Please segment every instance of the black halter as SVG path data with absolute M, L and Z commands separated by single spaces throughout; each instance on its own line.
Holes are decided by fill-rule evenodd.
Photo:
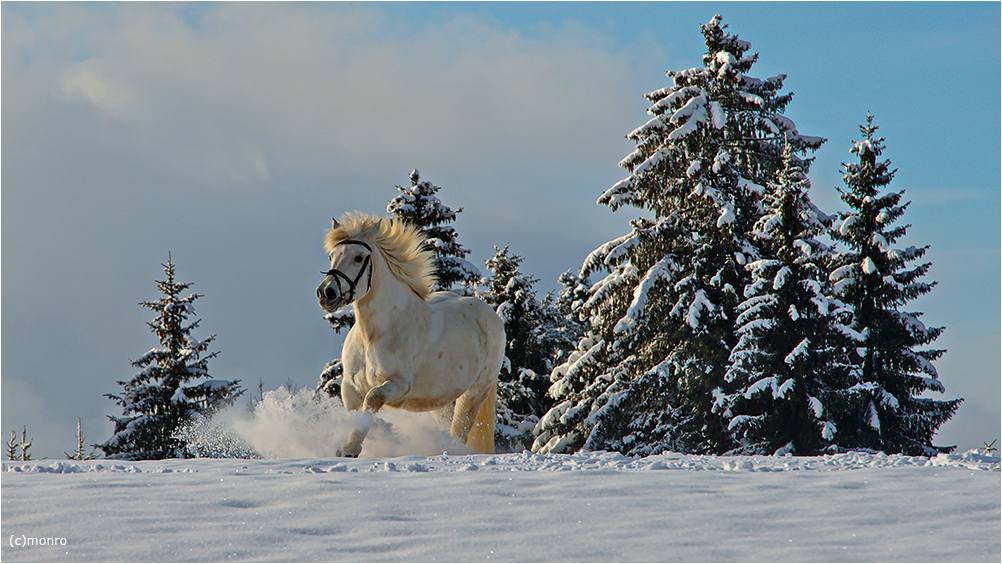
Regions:
M 365 257 L 361 268 L 355 278 L 353 279 L 338 269 L 333 268 L 328 271 L 321 273 L 329 276 L 333 276 L 338 285 L 339 291 L 341 291 L 341 281 L 342 279 L 348 284 L 348 292 L 341 292 L 342 296 L 346 297 L 345 306 L 354 302 L 357 285 L 367 268 L 368 270 L 367 291 L 371 289 L 372 275 L 372 264 L 371 259 L 372 251 L 371 247 L 367 243 L 357 240 L 347 239 L 338 243 L 338 246 L 346 244 L 360 245 L 364 247 L 369 251 L 369 255 Z

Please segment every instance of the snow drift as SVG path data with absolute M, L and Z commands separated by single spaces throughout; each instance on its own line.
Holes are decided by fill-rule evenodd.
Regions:
M 198 459 L 134 462 L 109 461 L 4 463 L 2 477 L 3 561 L 644 561 L 1000 561 L 999 459 L 972 452 L 929 459 L 856 453 L 819 457 L 712 457 L 671 454 L 640 459 L 595 452 L 570 455 L 511 454 L 353 459 L 316 458 L 291 460 Z M 54 544 L 24 546 L 29 539 L 53 539 Z
M 4 462 L 2 468 L 2 534 L 0 558 L 3 562 L 62 561 L 786 561 L 1000 561 L 1000 458 L 971 452 L 926 458 L 856 452 L 818 457 L 662 455 L 635 459 L 614 453 L 463 455 L 433 415 L 383 411 L 359 460 L 330 456 L 353 422 L 336 399 L 314 400 L 310 392 L 268 392 L 254 410 L 232 409 L 187 431 L 201 449 L 219 454 L 253 453 L 270 459 L 211 458 L 129 462 L 115 460 Z

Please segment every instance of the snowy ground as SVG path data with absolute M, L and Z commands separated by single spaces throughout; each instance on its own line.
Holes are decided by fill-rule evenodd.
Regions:
M 632 460 L 610 453 L 546 456 L 526 454 L 440 456 L 345 460 L 335 458 L 280 460 L 199 459 L 120 463 L 113 461 L 3 463 L 2 485 L 2 561 L 841 561 L 1000 561 L 1000 459 L 970 453 L 930 459 L 858 454 L 813 458 L 659 456 Z M 56 546 L 30 546 L 33 539 L 52 539 Z
M 823 457 L 709 457 L 672 454 L 631 460 L 616 453 L 466 455 L 432 415 L 385 410 L 370 432 L 359 460 L 339 459 L 332 455 L 356 420 L 337 401 L 282 389 L 266 393 L 253 412 L 237 407 L 187 432 L 186 440 L 220 454 L 258 453 L 265 459 L 198 459 L 133 462 L 104 460 L 80 461 L 4 462 L 0 476 L 0 561 L 21 561 L 861 561 L 1000 561 L 1000 459 L 969 452 L 930 459 L 855 453 Z

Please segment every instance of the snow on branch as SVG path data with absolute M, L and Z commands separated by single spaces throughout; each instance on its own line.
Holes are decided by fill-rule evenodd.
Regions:
M 668 279 L 676 266 L 671 256 L 665 256 L 648 270 L 635 289 L 632 301 L 624 317 L 619 320 L 614 328 L 614 333 L 618 334 L 632 330 L 643 313 L 648 301 L 648 294 L 655 284 L 661 280 Z

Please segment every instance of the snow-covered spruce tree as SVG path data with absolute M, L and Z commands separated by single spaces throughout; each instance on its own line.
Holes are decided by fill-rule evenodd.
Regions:
M 472 252 L 458 243 L 458 235 L 454 227 L 447 224 L 455 221 L 462 208 L 453 210 L 442 203 L 436 195 L 442 188 L 427 181 L 421 181 L 418 170 L 414 169 L 409 176 L 411 187 L 396 186 L 400 193 L 387 205 L 387 212 L 405 220 L 421 228 L 435 254 L 437 283 L 436 291 L 450 291 L 457 284 L 468 289 L 475 288 L 481 277 L 479 270 L 464 258 Z
M 547 376 L 553 368 L 554 361 L 566 350 L 572 348 L 578 336 L 578 325 L 563 315 L 558 308 L 551 293 L 540 303 L 533 288 L 536 282 L 535 278 L 520 271 L 522 257 L 509 253 L 509 247 L 495 248 L 495 255 L 485 262 L 492 275 L 482 283 L 486 290 L 478 295 L 494 308 L 504 322 L 507 341 L 505 362 L 499 377 L 497 405 L 498 418 L 496 440 L 500 447 L 508 450 L 519 451 L 530 447 L 534 438 L 532 431 L 539 419 L 552 405 L 552 400 L 545 395 L 550 384 Z
M 718 14 L 702 28 L 706 46 L 702 67 L 667 73 L 672 85 L 646 95 L 653 118 L 628 135 L 638 147 L 619 164 L 631 173 L 600 196 L 599 202 L 615 210 L 627 204 L 652 213 L 653 219 L 642 218 L 631 221 L 631 232 L 598 248 L 584 261 L 581 277 L 605 270 L 610 273 L 593 285 L 579 314 L 588 319 L 592 329 L 569 360 L 551 373 L 551 394 L 558 403 L 539 422 L 533 451 L 564 452 L 585 448 L 647 454 L 673 449 L 694 452 L 722 452 L 731 448 L 725 429 L 713 412 L 711 391 L 723 385 L 729 353 L 737 341 L 734 323 L 735 309 L 750 278 L 743 265 L 760 257 L 755 243 L 747 235 L 763 212 L 759 201 L 765 185 L 775 180 L 784 166 L 783 147 L 792 147 L 791 163 L 806 170 L 810 162 L 804 155 L 820 146 L 824 139 L 799 134 L 793 122 L 782 114 L 793 94 L 780 94 L 784 75 L 762 80 L 747 75 L 759 55 L 747 54 L 751 44 L 727 33 Z
M 825 233 L 827 216 L 822 215 L 808 197 L 809 183 L 801 168 L 791 163 L 777 182 L 770 182 L 763 199 L 764 213 L 749 234 L 762 244 L 762 257 L 746 265 L 753 279 L 744 289 L 744 300 L 737 307 L 738 342 L 732 351 L 724 385 L 714 391 L 714 411 L 725 419 L 737 445 L 734 453 L 751 454 L 791 453 L 801 455 L 817 454 L 834 443 L 836 427 L 833 420 L 840 408 L 835 390 L 846 387 L 852 363 L 846 352 L 849 347 L 845 324 L 851 316 L 844 304 L 828 297 L 827 261 L 831 255 L 830 250 L 815 238 Z
M 936 430 L 954 414 L 962 399 L 945 401 L 916 397 L 927 391 L 945 392 L 933 363 L 946 351 L 933 349 L 916 350 L 933 342 L 943 331 L 942 327 L 926 327 L 920 320 L 921 313 L 903 311 L 903 307 L 910 301 L 930 291 L 935 284 L 922 281 L 932 263 L 908 268 L 907 264 L 922 258 L 928 247 L 893 248 L 894 243 L 906 234 L 908 225 L 894 225 L 909 205 L 901 202 L 903 192 L 881 192 L 895 176 L 888 160 L 880 160 L 884 139 L 875 137 L 877 127 L 868 113 L 865 125 L 860 126 L 862 140 L 854 142 L 851 152 L 859 158 L 859 163 L 843 164 L 843 178 L 847 189 L 839 189 L 842 199 L 851 210 L 840 214 L 841 221 L 830 235 L 849 249 L 835 256 L 831 276 L 837 295 L 854 309 L 853 329 L 860 358 L 859 382 L 847 392 L 847 407 L 836 422 L 840 447 L 929 456 L 955 447 L 933 447 L 932 438 Z
M 188 322 L 189 316 L 195 314 L 193 302 L 202 295 L 192 293 L 184 297 L 180 296 L 192 284 L 175 282 L 175 267 L 170 258 L 164 266 L 165 281 L 156 281 L 163 297 L 155 301 L 139 303 L 157 314 L 155 319 L 147 324 L 156 335 L 162 348 L 154 348 L 130 363 L 141 372 L 127 382 L 117 382 L 125 389 L 121 395 L 105 394 L 123 408 L 123 416 L 109 416 L 115 425 L 114 436 L 99 446 L 108 458 L 141 459 L 160 459 L 187 456 L 186 445 L 176 434 L 179 429 L 194 418 L 205 417 L 230 404 L 243 393 L 238 380 L 230 381 L 208 379 L 207 362 L 219 352 L 204 354 L 216 336 L 197 341 L 191 334 L 201 321 Z

